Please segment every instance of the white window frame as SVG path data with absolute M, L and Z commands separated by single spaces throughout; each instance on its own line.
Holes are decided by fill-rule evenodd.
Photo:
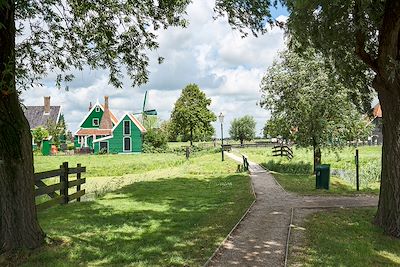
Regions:
M 126 136 L 124 137 L 123 138 L 123 152 L 132 152 L 132 141 L 131 137 L 127 136 Z M 130 150 L 125 150 L 125 139 L 127 139 L 127 137 L 130 141 Z
M 131 121 L 129 120 L 124 120 L 123 123 L 123 135 L 126 136 L 130 136 L 131 134 Z M 129 122 L 129 133 L 125 133 L 125 122 Z
M 100 144 L 103 143 L 107 143 L 107 153 L 109 153 L 109 141 L 108 140 L 106 141 L 100 141 L 99 143 L 99 153 L 101 149 L 101 145 Z
M 95 126 L 99 126 L 100 122 L 99 118 L 93 118 L 92 121 L 92 125 Z M 94 123 L 95 120 L 97 120 L 97 124 Z
M 100 108 L 101 107 L 97 106 L 96 105 L 95 112 L 100 112 Z

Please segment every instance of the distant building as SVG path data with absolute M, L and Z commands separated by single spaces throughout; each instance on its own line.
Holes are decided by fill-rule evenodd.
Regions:
M 29 123 L 30 127 L 31 131 L 32 130 L 40 126 L 44 127 L 50 122 L 55 124 L 59 123 L 60 119 L 62 116 L 61 110 L 61 106 L 51 106 L 50 101 L 50 96 L 46 96 L 45 98 L 44 96 L 44 105 L 42 106 L 27 106 L 24 110 L 25 117 L 26 117 Z
M 372 131 L 372 134 L 369 139 L 369 142 L 370 140 L 372 144 L 376 144 L 380 145 L 383 143 L 382 124 L 382 112 L 380 104 L 378 102 L 373 108 L 371 112 L 371 124 L 375 125 Z
M 44 106 L 27 106 L 22 110 L 24 110 L 24 114 L 27 119 L 30 126 L 31 131 L 39 127 L 45 128 L 50 123 L 54 124 L 58 124 L 62 120 L 64 119 L 61 110 L 61 106 L 51 106 L 50 101 L 50 96 L 44 96 Z M 35 149 L 36 144 L 34 139 L 32 135 L 32 144 Z
M 142 150 L 143 135 L 146 131 L 142 124 L 131 114 L 127 113 L 123 115 L 121 119 L 117 120 L 116 116 L 111 111 L 109 107 L 109 100 L 108 96 L 105 96 L 104 105 L 102 105 L 97 101 L 93 107 L 90 103 L 88 114 L 87 114 L 80 124 L 80 128 L 75 134 L 74 142 L 75 148 L 90 148 L 96 153 L 100 152 L 109 153 L 124 153 L 141 152 Z

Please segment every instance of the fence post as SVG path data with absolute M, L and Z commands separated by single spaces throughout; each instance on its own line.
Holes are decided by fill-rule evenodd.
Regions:
M 64 196 L 63 197 L 63 203 L 61 204 L 67 204 L 68 202 L 68 162 L 62 162 L 64 163 L 60 166 L 61 172 L 60 179 L 60 183 L 64 181 L 64 185 L 60 191 L 60 195 Z
M 188 146 L 186 146 L 186 151 L 185 156 L 186 154 L 186 159 L 188 160 L 190 156 L 190 147 Z
M 82 171 L 78 170 L 77 175 L 77 180 L 80 180 L 81 178 L 81 172 Z M 77 190 L 75 191 L 79 192 L 81 189 L 81 184 L 78 184 L 77 186 Z M 81 169 L 79 168 L 81 168 L 81 164 L 79 162 L 77 165 L 77 168 Z M 80 202 L 81 198 L 79 198 L 81 197 L 77 198 L 77 202 Z
M 359 151 L 360 150 L 356 149 L 355 161 L 356 167 L 356 188 L 358 192 L 359 190 Z

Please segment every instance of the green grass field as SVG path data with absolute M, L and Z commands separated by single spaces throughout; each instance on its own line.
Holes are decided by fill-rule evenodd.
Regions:
M 181 165 L 185 160 L 184 154 L 180 155 L 172 153 L 164 154 L 140 154 L 124 155 L 120 154 L 112 155 L 85 155 L 63 156 L 35 156 L 34 159 L 35 172 L 39 172 L 58 168 L 63 162 L 67 161 L 71 167 L 75 167 L 77 163 L 81 163 L 82 165 L 87 167 L 87 172 L 86 177 L 98 177 L 121 176 L 134 173 L 151 171 L 157 169 L 171 167 Z
M 295 229 L 292 231 L 306 231 L 304 244 L 301 245 L 297 244 L 293 256 L 290 260 L 289 266 L 350 266 L 354 267 L 375 266 L 400 266 L 400 240 L 384 235 L 381 229 L 372 224 L 372 219 L 376 210 L 374 209 L 343 209 L 315 213 L 307 219 L 304 228 Z
M 359 147 L 360 163 L 360 191 L 356 192 L 355 181 L 355 148 L 347 147 L 341 150 L 335 151 L 322 151 L 322 164 L 331 164 L 331 177 L 330 190 L 315 190 L 315 176 L 311 174 L 313 166 L 312 167 L 313 159 L 312 150 L 308 149 L 298 149 L 294 148 L 294 157 L 291 161 L 284 157 L 272 157 L 272 148 L 247 148 L 234 150 L 238 153 L 247 155 L 251 161 L 257 162 L 273 172 L 273 174 L 278 181 L 286 190 L 306 195 L 323 194 L 348 195 L 357 194 L 379 194 L 379 182 L 381 150 L 381 146 L 364 146 Z
M 159 154 L 143 155 L 125 156 L 109 156 L 99 159 L 91 156 L 68 159 L 80 162 L 84 165 L 96 167 L 95 175 L 106 174 L 115 175 L 106 167 L 114 165 L 106 162 L 114 162 L 125 169 L 121 161 L 142 163 L 149 160 L 153 163 L 144 165 L 155 170 L 146 172 L 142 170 L 129 174 L 114 166 L 118 174 L 125 174 L 119 179 L 131 179 L 129 184 L 90 201 L 54 207 L 39 213 L 39 221 L 49 238 L 54 241 L 29 258 L 25 266 L 79 266 L 83 265 L 124 266 L 202 266 L 219 244 L 240 218 L 253 200 L 248 174 L 235 174 L 236 163 L 229 160 L 221 163 L 219 154 L 202 155 L 176 165 L 174 158 L 168 159 L 168 155 Z M 49 157 L 49 169 L 59 164 L 56 158 Z M 44 170 L 46 157 L 34 161 Z M 172 164 L 163 169 L 156 164 Z M 156 159 L 159 155 L 162 159 Z M 181 160 L 176 158 L 177 163 Z

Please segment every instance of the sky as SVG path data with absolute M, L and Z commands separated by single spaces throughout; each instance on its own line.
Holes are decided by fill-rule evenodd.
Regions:
M 21 96 L 25 105 L 43 105 L 43 96 L 51 96 L 51 105 L 61 105 L 68 129 L 74 132 L 79 128 L 79 124 L 87 113 L 89 104 L 98 101 L 103 104 L 105 95 L 110 96 L 110 108 L 119 119 L 125 112 L 141 112 L 144 94 L 148 90 L 148 106 L 157 109 L 160 119 L 165 120 L 169 119 L 172 109 L 182 90 L 188 83 L 196 83 L 212 101 L 210 108 L 217 116 L 222 112 L 225 116 L 224 123 L 224 136 L 228 136 L 230 124 L 233 119 L 248 115 L 254 116 L 256 123 L 256 136 L 262 136 L 262 128 L 270 115 L 268 111 L 256 105 L 261 96 L 259 84 L 267 69 L 272 63 L 278 52 L 285 49 L 284 31 L 276 27 L 257 38 L 250 36 L 242 39 L 240 33 L 231 29 L 225 18 L 213 19 L 214 0 L 195 1 L 189 6 L 187 17 L 190 23 L 187 28 L 170 28 L 158 31 L 159 50 L 148 55 L 151 59 L 149 82 L 143 86 L 132 88 L 128 79 L 124 80 L 124 89 L 116 89 L 108 83 L 108 72 L 104 70 L 95 70 L 87 69 L 75 73 L 75 80 L 69 84 L 69 91 L 55 88 L 55 76 L 51 74 L 43 81 L 43 85 L 23 92 Z M 284 8 L 272 9 L 272 15 L 279 20 L 285 20 L 288 14 Z M 221 137 L 220 126 L 218 120 L 212 124 L 216 130 L 216 137 Z M 157 59 L 160 55 L 165 58 L 164 64 L 158 64 Z

